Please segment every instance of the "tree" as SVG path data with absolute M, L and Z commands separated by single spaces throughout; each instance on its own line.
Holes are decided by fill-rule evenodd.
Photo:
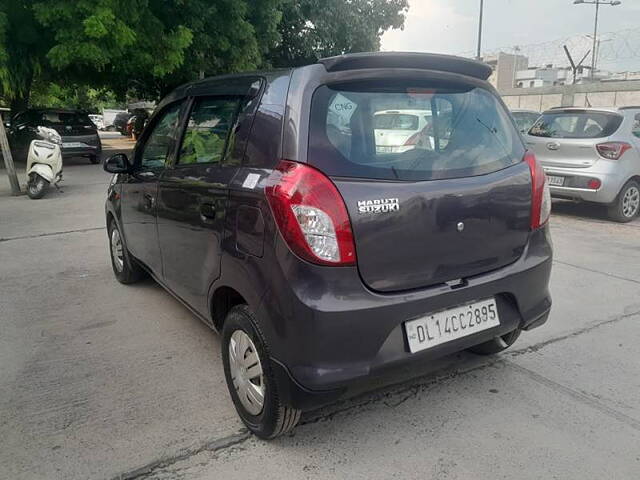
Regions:
M 161 97 L 177 85 L 203 76 L 274 66 L 292 66 L 314 61 L 319 57 L 343 53 L 378 49 L 381 35 L 387 28 L 401 28 L 407 8 L 407 0 L 0 0 L 0 94 L 15 111 L 27 106 L 35 83 L 37 92 L 46 92 L 50 83 L 66 86 L 53 93 L 53 99 L 70 91 L 69 86 L 112 90 L 122 99 L 128 93 L 149 99 Z
M 348 53 L 379 50 L 381 34 L 390 28 L 402 28 L 408 7 L 408 0 L 287 0 L 283 7 L 283 18 L 279 25 L 279 31 L 282 39 L 278 46 L 269 53 L 268 58 L 274 66 L 297 66 L 315 62 L 319 58 Z

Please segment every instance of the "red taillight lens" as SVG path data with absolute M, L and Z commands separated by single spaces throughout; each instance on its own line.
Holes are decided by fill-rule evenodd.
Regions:
M 547 222 L 550 215 L 551 207 L 551 200 L 550 191 L 546 179 L 545 173 L 541 165 L 537 160 L 533 152 L 527 151 L 524 156 L 524 160 L 528 165 L 530 170 L 532 181 L 532 200 L 530 226 L 532 230 L 536 229 L 542 226 Z
M 291 250 L 299 256 L 313 263 L 338 266 L 354 265 L 356 261 L 355 246 L 350 222 L 344 202 L 336 187 L 328 177 L 310 166 L 290 161 L 283 160 L 278 165 L 270 177 L 265 192 L 282 236 Z
M 599 154 L 604 158 L 612 160 L 618 160 L 627 150 L 631 148 L 631 145 L 625 142 L 607 142 L 596 145 L 596 148 Z
M 404 146 L 413 146 L 417 145 L 419 138 L 419 132 L 410 136 L 404 144 Z

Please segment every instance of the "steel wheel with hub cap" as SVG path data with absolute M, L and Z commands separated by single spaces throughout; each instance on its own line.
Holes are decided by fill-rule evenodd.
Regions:
M 624 223 L 631 221 L 637 216 L 640 211 L 640 185 L 635 180 L 630 180 L 624 185 L 614 203 L 609 208 L 609 215 L 613 220 Z
M 268 350 L 252 312 L 247 305 L 237 305 L 230 310 L 225 319 L 222 334 L 222 352 L 225 375 L 230 394 L 240 417 L 249 430 L 259 437 L 265 439 L 275 438 L 293 429 L 300 419 L 301 411 L 281 403 L 271 365 Z
M 128 284 L 136 282 L 145 277 L 145 272 L 135 260 L 131 256 L 127 251 L 120 232 L 116 223 L 113 219 L 108 222 L 108 233 L 110 250 L 110 254 L 113 271 L 118 281 L 124 284 Z

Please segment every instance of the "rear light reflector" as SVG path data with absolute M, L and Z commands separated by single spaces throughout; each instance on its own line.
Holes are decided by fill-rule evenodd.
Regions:
M 304 164 L 283 160 L 278 165 L 268 180 L 265 192 L 281 234 L 291 250 L 302 258 L 315 264 L 341 266 L 354 265 L 356 260 L 355 246 L 350 222 L 344 201 L 332 181 L 318 170 Z
M 598 179 L 593 178 L 589 180 L 587 184 L 587 188 L 595 190 L 599 189 L 601 185 L 601 181 Z
M 530 228 L 534 230 L 541 227 L 548 221 L 551 210 L 551 201 L 550 190 L 546 180 L 546 175 L 541 165 L 537 160 L 533 152 L 527 151 L 524 156 L 524 160 L 528 165 L 530 170 L 532 182 L 532 200 L 531 209 Z
M 627 150 L 631 148 L 631 145 L 625 142 L 604 142 L 606 143 L 597 144 L 596 148 L 599 154 L 604 158 L 612 160 L 618 160 Z

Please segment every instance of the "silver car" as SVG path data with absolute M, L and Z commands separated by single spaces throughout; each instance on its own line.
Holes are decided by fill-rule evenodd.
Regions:
M 629 222 L 640 212 L 640 107 L 586 108 L 563 108 L 550 109 L 543 113 L 526 135 L 527 144 L 541 162 L 546 173 L 552 196 L 599 203 L 608 205 L 609 217 L 620 222 Z

